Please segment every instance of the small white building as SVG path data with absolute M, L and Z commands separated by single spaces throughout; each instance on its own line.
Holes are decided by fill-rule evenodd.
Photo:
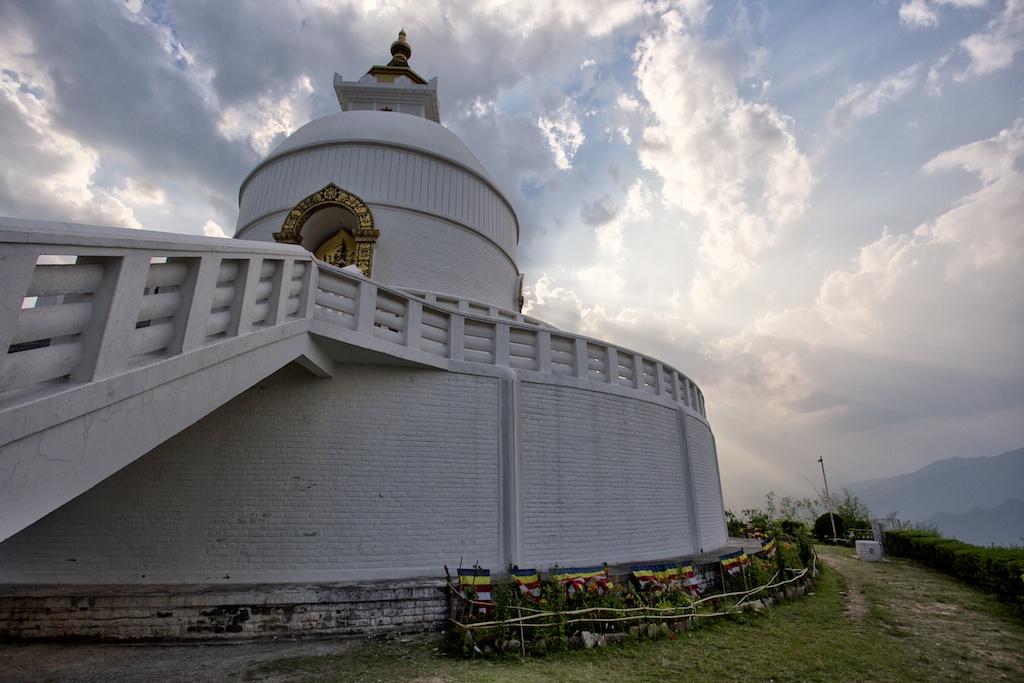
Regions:
M 334 76 L 342 111 L 310 122 L 282 143 L 243 180 L 235 241 L 0 219 L 3 296 L 0 324 L 0 528 L 0 634 L 193 637 L 210 633 L 374 630 L 437 619 L 435 587 L 447 566 L 522 567 L 677 559 L 726 545 L 726 528 L 715 444 L 700 391 L 688 377 L 654 358 L 556 328 L 520 314 L 522 278 L 517 265 L 518 220 L 504 195 L 466 146 L 440 123 L 436 79 L 426 81 L 411 69 L 404 31 L 392 46 L 392 61 L 352 83 Z M 69 615 L 90 595 L 81 616 L 40 618 L 41 607 Z M 119 621 L 109 616 L 126 605 L 140 611 Z

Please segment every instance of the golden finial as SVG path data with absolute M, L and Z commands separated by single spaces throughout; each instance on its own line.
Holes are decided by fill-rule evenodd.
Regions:
M 388 66 L 407 66 L 408 60 L 411 56 L 412 51 L 406 39 L 406 34 L 403 26 L 398 35 L 398 39 L 391 44 L 391 53 L 393 57 Z

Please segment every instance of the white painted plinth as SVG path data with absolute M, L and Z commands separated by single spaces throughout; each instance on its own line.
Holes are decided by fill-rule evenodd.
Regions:
M 868 561 L 878 561 L 882 559 L 882 551 L 881 544 L 875 541 L 866 541 L 858 540 L 856 543 L 857 559 Z

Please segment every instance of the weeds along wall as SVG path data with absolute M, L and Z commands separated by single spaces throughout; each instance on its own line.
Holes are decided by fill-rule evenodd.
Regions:
M 637 560 L 682 556 L 725 544 L 725 528 L 713 441 L 705 422 L 677 403 L 622 388 L 466 363 L 463 372 L 376 365 L 340 365 L 333 379 L 316 378 L 294 364 L 277 372 L 108 479 L 0 545 L 0 583 L 276 583 L 360 580 L 442 575 L 444 566 L 479 564 L 498 569 L 511 562 L 527 565 Z

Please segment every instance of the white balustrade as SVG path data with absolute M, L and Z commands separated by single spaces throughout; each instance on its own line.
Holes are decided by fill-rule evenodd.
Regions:
M 549 325 L 533 323 L 531 319 L 476 302 L 430 293 L 410 293 L 403 290 L 392 290 L 345 271 L 318 262 L 319 273 L 315 303 L 315 318 L 353 330 L 361 330 L 378 338 L 438 357 L 570 377 L 623 387 L 681 402 L 703 415 L 703 397 L 688 378 L 658 361 L 612 345 L 564 332 L 555 332 Z
M 237 335 L 309 316 L 308 298 L 312 293 L 311 255 L 301 248 L 109 229 L 25 221 L 0 222 L 0 280 L 3 284 L 0 314 L 0 400 L 26 395 L 37 396 L 71 385 L 99 380 Z M 240 301 L 251 303 L 246 311 Z M 243 277 L 252 272 L 260 277 Z
M 313 319 L 437 358 L 503 366 L 622 387 L 675 400 L 704 415 L 703 395 L 687 377 L 658 361 L 610 344 L 558 330 L 521 314 L 462 299 L 388 288 L 357 275 L 313 260 L 311 255 L 300 247 L 83 227 L 15 221 L 12 227 L 0 222 L 0 346 L 0 398 L 99 379 L 224 340 L 295 320 Z

